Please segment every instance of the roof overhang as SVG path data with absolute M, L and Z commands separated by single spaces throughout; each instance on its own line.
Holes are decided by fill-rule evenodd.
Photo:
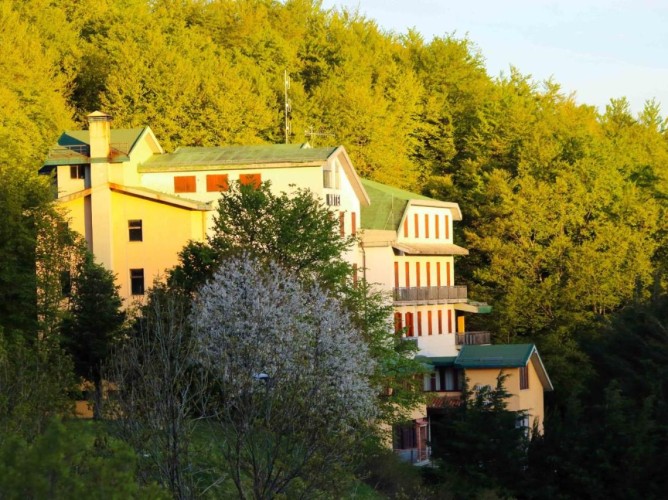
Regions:
M 535 345 L 531 354 L 531 360 L 545 391 L 553 391 L 554 389 L 550 378 L 547 372 L 540 356 Z
M 454 309 L 459 311 L 473 313 L 483 314 L 487 314 L 492 312 L 492 306 L 491 306 L 484 302 L 469 301 L 465 303 L 454 303 Z
M 550 391 L 554 389 L 546 369 L 535 345 L 531 344 L 497 344 L 499 345 L 471 346 L 467 345 L 463 346 L 455 362 L 455 366 L 468 370 L 518 368 L 527 366 L 531 362 L 543 387 L 543 391 Z
M 390 247 L 395 243 L 397 234 L 395 230 L 364 229 L 359 231 L 361 246 L 366 248 L 377 247 Z
M 354 191 L 358 198 L 361 206 L 370 206 L 370 199 L 361 181 L 361 179 L 354 168 L 351 160 L 347 152 L 343 146 L 338 146 L 330 156 L 330 158 L 336 156 L 342 156 L 345 161 L 344 162 L 340 162 L 352 186 Z
M 468 255 L 469 251 L 466 249 L 457 245 L 441 243 L 435 244 L 423 243 L 425 244 L 403 243 L 395 242 L 391 244 L 393 248 L 408 255 Z
M 185 209 L 203 211 L 209 211 L 213 210 L 211 203 L 205 203 L 193 200 L 190 200 L 156 191 L 143 188 L 123 186 L 118 184 L 109 183 L 109 187 L 112 191 L 149 200 L 155 202 L 162 203 Z
M 430 207 L 445 208 L 451 210 L 453 216 L 453 220 L 458 221 L 462 221 L 462 215 L 461 210 L 458 204 L 453 202 L 448 202 L 436 200 L 412 199 L 408 201 L 408 206 Z

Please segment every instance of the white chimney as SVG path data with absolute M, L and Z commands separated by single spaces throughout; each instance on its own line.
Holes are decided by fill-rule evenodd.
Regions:
M 111 123 L 112 117 L 99 111 L 95 111 L 87 116 L 89 123 L 90 158 L 108 158 L 110 153 L 111 127 Z

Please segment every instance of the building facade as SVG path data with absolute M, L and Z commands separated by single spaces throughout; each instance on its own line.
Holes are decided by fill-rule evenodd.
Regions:
M 491 306 L 469 299 L 466 287 L 456 283 L 454 259 L 468 255 L 468 251 L 454 243 L 453 224 L 463 218 L 457 203 L 443 202 L 359 178 L 344 147 L 312 148 L 307 144 L 215 147 L 184 147 L 166 154 L 149 127 L 130 129 L 111 129 L 111 117 L 97 111 L 89 116 L 89 130 L 64 132 L 39 172 L 52 176 L 56 200 L 65 211 L 72 228 L 83 235 L 96 260 L 115 273 L 124 302 L 141 301 L 149 284 L 178 262 L 178 253 L 189 240 L 203 241 L 211 231 L 218 197 L 233 181 L 251 185 L 270 180 L 273 190 L 291 192 L 295 187 L 308 189 L 336 214 L 343 235 L 358 235 L 360 244 L 344 257 L 364 272 L 366 280 L 386 291 L 393 301 L 395 332 L 417 345 L 418 354 L 432 372 L 424 378 L 424 390 L 432 396 L 427 406 L 416 410 L 412 421 L 394 430 L 394 446 L 398 453 L 417 463 L 429 457 L 430 415 L 449 402 L 460 398 L 464 379 L 471 385 L 495 385 L 498 374 L 505 373 L 510 410 L 528 410 L 531 425 L 543 421 L 543 391 L 553 389 L 535 346 L 490 346 L 490 332 L 467 331 L 466 316 L 491 312 Z

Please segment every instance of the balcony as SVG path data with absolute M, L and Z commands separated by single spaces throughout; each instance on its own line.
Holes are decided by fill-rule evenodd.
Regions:
M 470 345 L 482 345 L 491 344 L 491 336 L 490 332 L 482 331 L 476 331 L 474 332 L 464 332 L 456 333 L 455 341 L 457 346 Z
M 435 287 L 414 287 L 394 288 L 393 293 L 394 305 L 408 304 L 439 304 L 462 303 L 467 302 L 467 286 L 437 286 Z

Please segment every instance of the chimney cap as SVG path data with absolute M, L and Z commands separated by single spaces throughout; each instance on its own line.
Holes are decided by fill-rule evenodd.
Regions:
M 111 121 L 112 117 L 111 116 L 100 111 L 96 111 L 86 116 L 87 117 L 89 122 L 100 121 Z

